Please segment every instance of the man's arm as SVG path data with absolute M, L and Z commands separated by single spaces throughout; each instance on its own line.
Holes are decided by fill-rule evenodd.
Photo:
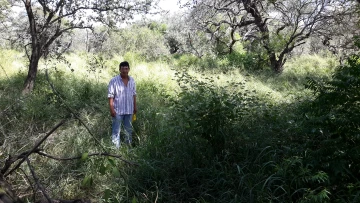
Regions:
M 116 116 L 116 112 L 114 108 L 114 98 L 109 98 L 109 104 L 111 116 L 114 117 Z
M 137 110 L 136 103 L 136 95 L 133 96 L 134 106 L 134 110 L 133 114 L 136 114 Z

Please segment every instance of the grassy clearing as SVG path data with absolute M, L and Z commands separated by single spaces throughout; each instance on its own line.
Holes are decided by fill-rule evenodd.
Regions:
M 57 157 L 71 157 L 106 151 L 120 155 L 127 160 L 137 162 L 139 166 L 129 165 L 117 159 L 102 157 L 90 157 L 75 161 L 61 161 L 49 160 L 37 155 L 30 156 L 39 177 L 48 188 L 52 197 L 70 199 L 86 197 L 96 202 L 267 202 L 290 202 L 294 200 L 312 201 L 311 197 L 319 199 L 317 184 L 301 179 L 296 179 L 296 175 L 311 177 L 320 184 L 324 181 L 317 171 L 308 170 L 295 156 L 302 153 L 298 143 L 303 130 L 301 126 L 303 118 L 296 102 L 300 98 L 309 96 L 303 86 L 307 77 L 328 78 L 336 65 L 334 57 L 305 56 L 291 60 L 282 75 L 275 76 L 269 72 L 250 71 L 235 67 L 224 67 L 220 69 L 204 69 L 185 58 L 154 62 L 142 62 L 134 55 L 129 53 L 123 57 L 104 59 L 99 56 L 84 54 L 66 56 L 68 63 L 50 62 L 42 62 L 35 91 L 30 97 L 19 99 L 18 94 L 12 92 L 20 92 L 24 77 L 23 63 L 1 59 L 0 63 L 7 74 L 0 77 L 0 103 L 3 115 L 0 128 L 1 160 L 5 159 L 7 154 L 18 154 L 29 148 L 60 120 L 66 118 L 68 122 L 52 135 L 42 147 L 47 153 Z M 131 65 L 131 75 L 137 80 L 138 102 L 138 119 L 134 124 L 134 140 L 136 147 L 130 150 L 124 147 L 116 151 L 110 142 L 110 120 L 106 95 L 108 81 L 117 74 L 118 65 L 121 60 L 128 60 Z M 31 200 L 31 188 L 24 187 L 25 173 L 29 174 L 29 169 L 23 165 L 24 173 L 19 173 L 9 178 L 19 195 Z M 44 73 L 45 68 L 49 70 L 51 80 L 61 96 L 61 99 L 51 90 Z M 68 111 L 65 107 L 72 109 L 90 129 L 91 133 Z M 220 62 L 215 60 L 201 64 L 230 64 L 221 58 Z M 5 54 L 17 54 L 9 51 L 1 51 Z M 18 63 L 16 72 L 11 66 Z

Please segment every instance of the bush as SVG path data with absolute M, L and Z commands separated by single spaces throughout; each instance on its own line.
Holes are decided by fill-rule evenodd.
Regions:
M 143 60 L 150 61 L 156 60 L 165 55 L 169 55 L 168 47 L 167 49 L 166 45 L 166 41 L 163 34 L 161 29 L 159 30 L 155 29 L 151 29 L 147 27 L 136 24 L 126 29 L 122 29 L 117 32 L 113 32 L 105 43 L 100 53 L 105 53 L 110 56 L 119 55 L 124 55 L 129 52 L 135 53 L 140 56 Z
M 354 177 L 360 177 L 360 166 L 359 162 L 360 156 L 360 135 L 360 107 L 359 103 L 360 93 L 360 55 L 354 55 L 348 59 L 347 64 L 339 67 L 330 81 L 323 81 L 309 80 L 308 84 L 308 88 L 314 91 L 316 98 L 312 103 L 307 115 L 312 119 L 307 123 L 311 126 L 307 145 L 309 149 L 305 160 L 316 169 L 325 171 L 329 176 L 329 187 L 333 196 L 344 201 L 351 201 L 355 202 L 359 201 L 359 195 L 358 191 L 360 188 L 359 180 Z
M 226 72 L 234 68 L 246 70 L 251 72 L 263 70 L 269 68 L 266 60 L 258 56 L 257 54 L 249 52 L 237 52 L 235 51 L 229 54 L 218 56 L 206 55 L 201 58 L 189 54 L 177 55 L 173 55 L 176 60 L 176 65 L 181 68 L 187 68 L 191 67 L 200 71 L 209 71 Z
M 233 53 L 226 55 L 226 59 L 229 61 L 229 65 L 232 66 L 241 68 L 245 70 L 252 71 L 257 71 L 266 69 L 268 66 L 266 59 L 263 58 L 266 56 L 261 56 L 257 53 L 249 52 L 238 53 L 240 52 L 233 52 Z
M 245 88 L 244 83 L 227 82 L 229 83 L 220 87 L 215 84 L 215 78 L 206 78 L 198 79 L 185 72 L 176 72 L 176 79 L 181 89 L 181 90 L 178 94 L 179 96 L 173 100 L 171 104 L 173 109 L 176 113 L 174 119 L 177 122 L 181 121 L 182 127 L 186 129 L 191 136 L 198 136 L 207 141 L 210 145 L 216 154 L 218 154 L 224 150 L 226 140 L 225 137 L 242 117 L 250 114 L 252 108 L 259 105 L 255 96 Z

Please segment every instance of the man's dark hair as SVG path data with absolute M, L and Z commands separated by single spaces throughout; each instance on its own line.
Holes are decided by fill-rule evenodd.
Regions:
M 119 68 L 126 66 L 130 68 L 130 66 L 128 62 L 126 61 L 124 61 L 120 63 Z

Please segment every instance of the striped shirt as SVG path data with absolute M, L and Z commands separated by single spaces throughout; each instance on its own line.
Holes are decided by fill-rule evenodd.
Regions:
M 118 75 L 111 79 L 109 83 L 108 90 L 108 98 L 114 98 L 114 108 L 117 114 L 120 115 L 133 114 L 134 108 L 134 97 L 136 94 L 136 87 L 135 80 L 131 77 L 129 75 L 129 80 L 127 85 L 126 87 L 120 75 Z

